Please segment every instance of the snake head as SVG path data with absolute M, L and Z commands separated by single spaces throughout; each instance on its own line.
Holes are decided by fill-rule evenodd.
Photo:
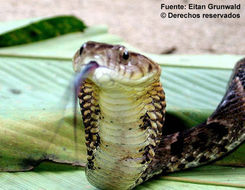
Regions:
M 83 44 L 79 50 L 75 54 L 73 60 L 73 68 L 75 72 L 79 72 L 83 67 L 83 66 L 92 62 L 96 62 L 99 66 L 93 73 L 90 79 L 96 84 L 101 87 L 110 87 L 110 88 L 119 83 L 129 86 L 130 85 L 132 86 L 144 83 L 145 84 L 152 83 L 156 79 L 158 79 L 161 72 L 160 66 L 148 58 L 140 54 L 126 50 L 128 49 L 123 46 L 119 45 L 110 45 L 108 44 L 89 41 Z

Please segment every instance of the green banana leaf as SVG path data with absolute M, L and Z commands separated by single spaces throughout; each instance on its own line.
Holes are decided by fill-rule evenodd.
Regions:
M 238 189 L 245 188 L 244 180 L 245 176 L 245 168 L 237 168 L 214 166 L 206 166 L 199 168 L 193 169 L 189 171 L 185 171 L 171 174 L 167 176 L 163 176 L 157 177 L 137 187 L 136 190 L 155 190 L 170 189 L 177 190 L 181 189 L 185 190 L 194 189 L 223 190 L 234 190 Z M 79 168 L 66 165 L 57 164 L 46 162 L 40 165 L 30 172 L 0 173 L 0 179 L 1 189 L 8 189 L 17 190 L 22 189 L 26 190 L 55 189 L 63 190 L 67 189 L 76 190 L 83 190 L 85 189 L 96 190 L 96 188 L 90 185 L 86 179 L 84 169 L 80 167 Z
M 77 18 L 73 16 L 56 16 L 58 17 L 44 18 L 38 18 L 25 20 L 15 21 L 7 23 L 0 23 L 0 47 L 3 47 L 24 44 L 42 40 L 77 31 L 84 31 L 86 25 L 82 21 Z
M 119 37 L 109 34 L 105 26 L 88 27 L 84 32 L 76 32 L 38 42 L 0 49 L 0 171 L 20 171 L 29 170 L 36 166 L 42 161 L 49 160 L 81 166 L 85 165 L 85 153 L 84 136 L 81 117 L 78 124 L 79 128 L 77 132 L 78 141 L 75 145 L 72 122 L 72 101 L 71 98 L 64 114 L 64 97 L 72 97 L 67 90 L 73 75 L 71 64 L 71 59 L 75 51 L 85 42 L 89 40 L 125 45 L 130 49 L 139 51 L 126 43 Z M 185 55 L 171 56 L 146 54 L 162 66 L 162 73 L 161 80 L 165 89 L 167 100 L 167 126 L 174 126 L 174 130 L 182 130 L 195 125 L 203 121 L 212 113 L 224 94 L 233 66 L 242 56 L 228 55 L 205 55 L 189 56 Z M 41 189 L 65 189 L 69 188 L 76 189 L 93 189 L 84 178 L 84 169 L 67 166 L 48 164 L 44 163 L 31 172 L 0 173 L 0 183 L 6 189 Z M 245 187 L 245 172 L 244 168 L 238 168 L 219 166 L 208 166 L 182 172 L 165 177 L 161 177 L 144 184 L 138 189 L 162 189 L 162 187 L 176 189 L 182 187 L 187 188 L 202 188 L 204 183 L 206 188 L 214 189 L 226 187 L 227 188 Z M 215 163 L 221 165 L 245 166 L 245 145 L 241 145 L 234 153 Z M 218 178 L 212 179 L 205 173 L 206 169 Z M 229 179 L 228 175 L 232 175 L 234 182 Z M 49 183 L 43 182 L 50 177 Z M 186 179 L 188 175 L 192 176 Z

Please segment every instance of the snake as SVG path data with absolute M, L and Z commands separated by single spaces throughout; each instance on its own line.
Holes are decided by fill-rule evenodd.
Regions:
M 240 60 L 235 66 L 229 82 L 227 90 L 221 101 L 213 113 L 202 123 L 192 128 L 166 135 L 163 130 L 165 125 L 166 105 L 165 95 L 162 84 L 160 80 L 161 71 L 161 67 L 156 63 L 142 54 L 130 51 L 125 46 L 89 41 L 81 46 L 76 52 L 73 58 L 73 68 L 75 72 L 79 72 L 88 65 L 92 65 L 93 71 L 89 73 L 86 79 L 79 84 L 79 88 L 77 96 L 79 101 L 83 123 L 85 130 L 85 141 L 87 152 L 87 161 L 85 169 L 86 176 L 90 184 L 100 189 L 131 189 L 157 175 L 165 175 L 168 173 L 195 167 L 206 164 L 223 156 L 235 149 L 245 141 L 245 59 Z

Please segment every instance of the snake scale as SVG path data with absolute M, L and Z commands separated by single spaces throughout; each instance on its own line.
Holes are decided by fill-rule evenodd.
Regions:
M 91 184 L 101 189 L 132 189 L 136 186 L 156 175 L 185 169 L 202 165 L 217 159 L 226 154 L 241 144 L 245 139 L 245 59 L 238 62 L 231 77 L 227 90 L 221 102 L 211 116 L 203 123 L 193 128 L 181 132 L 177 132 L 166 136 L 163 132 L 165 117 L 165 108 L 166 106 L 164 90 L 160 81 L 161 69 L 159 65 L 143 55 L 133 52 L 128 51 L 124 46 L 107 44 L 90 41 L 84 44 L 75 54 L 73 60 L 73 68 L 77 73 L 86 65 L 91 64 L 95 64 L 96 68 L 80 86 L 80 91 L 78 95 L 84 125 L 87 151 L 87 163 L 85 172 L 88 180 Z

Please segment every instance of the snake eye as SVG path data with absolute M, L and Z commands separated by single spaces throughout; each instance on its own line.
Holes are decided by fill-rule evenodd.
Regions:
M 128 51 L 124 51 L 123 55 L 122 56 L 124 60 L 127 60 L 129 58 L 129 54 Z
M 80 48 L 79 52 L 80 54 L 81 55 L 83 51 L 84 47 L 84 43 Z

